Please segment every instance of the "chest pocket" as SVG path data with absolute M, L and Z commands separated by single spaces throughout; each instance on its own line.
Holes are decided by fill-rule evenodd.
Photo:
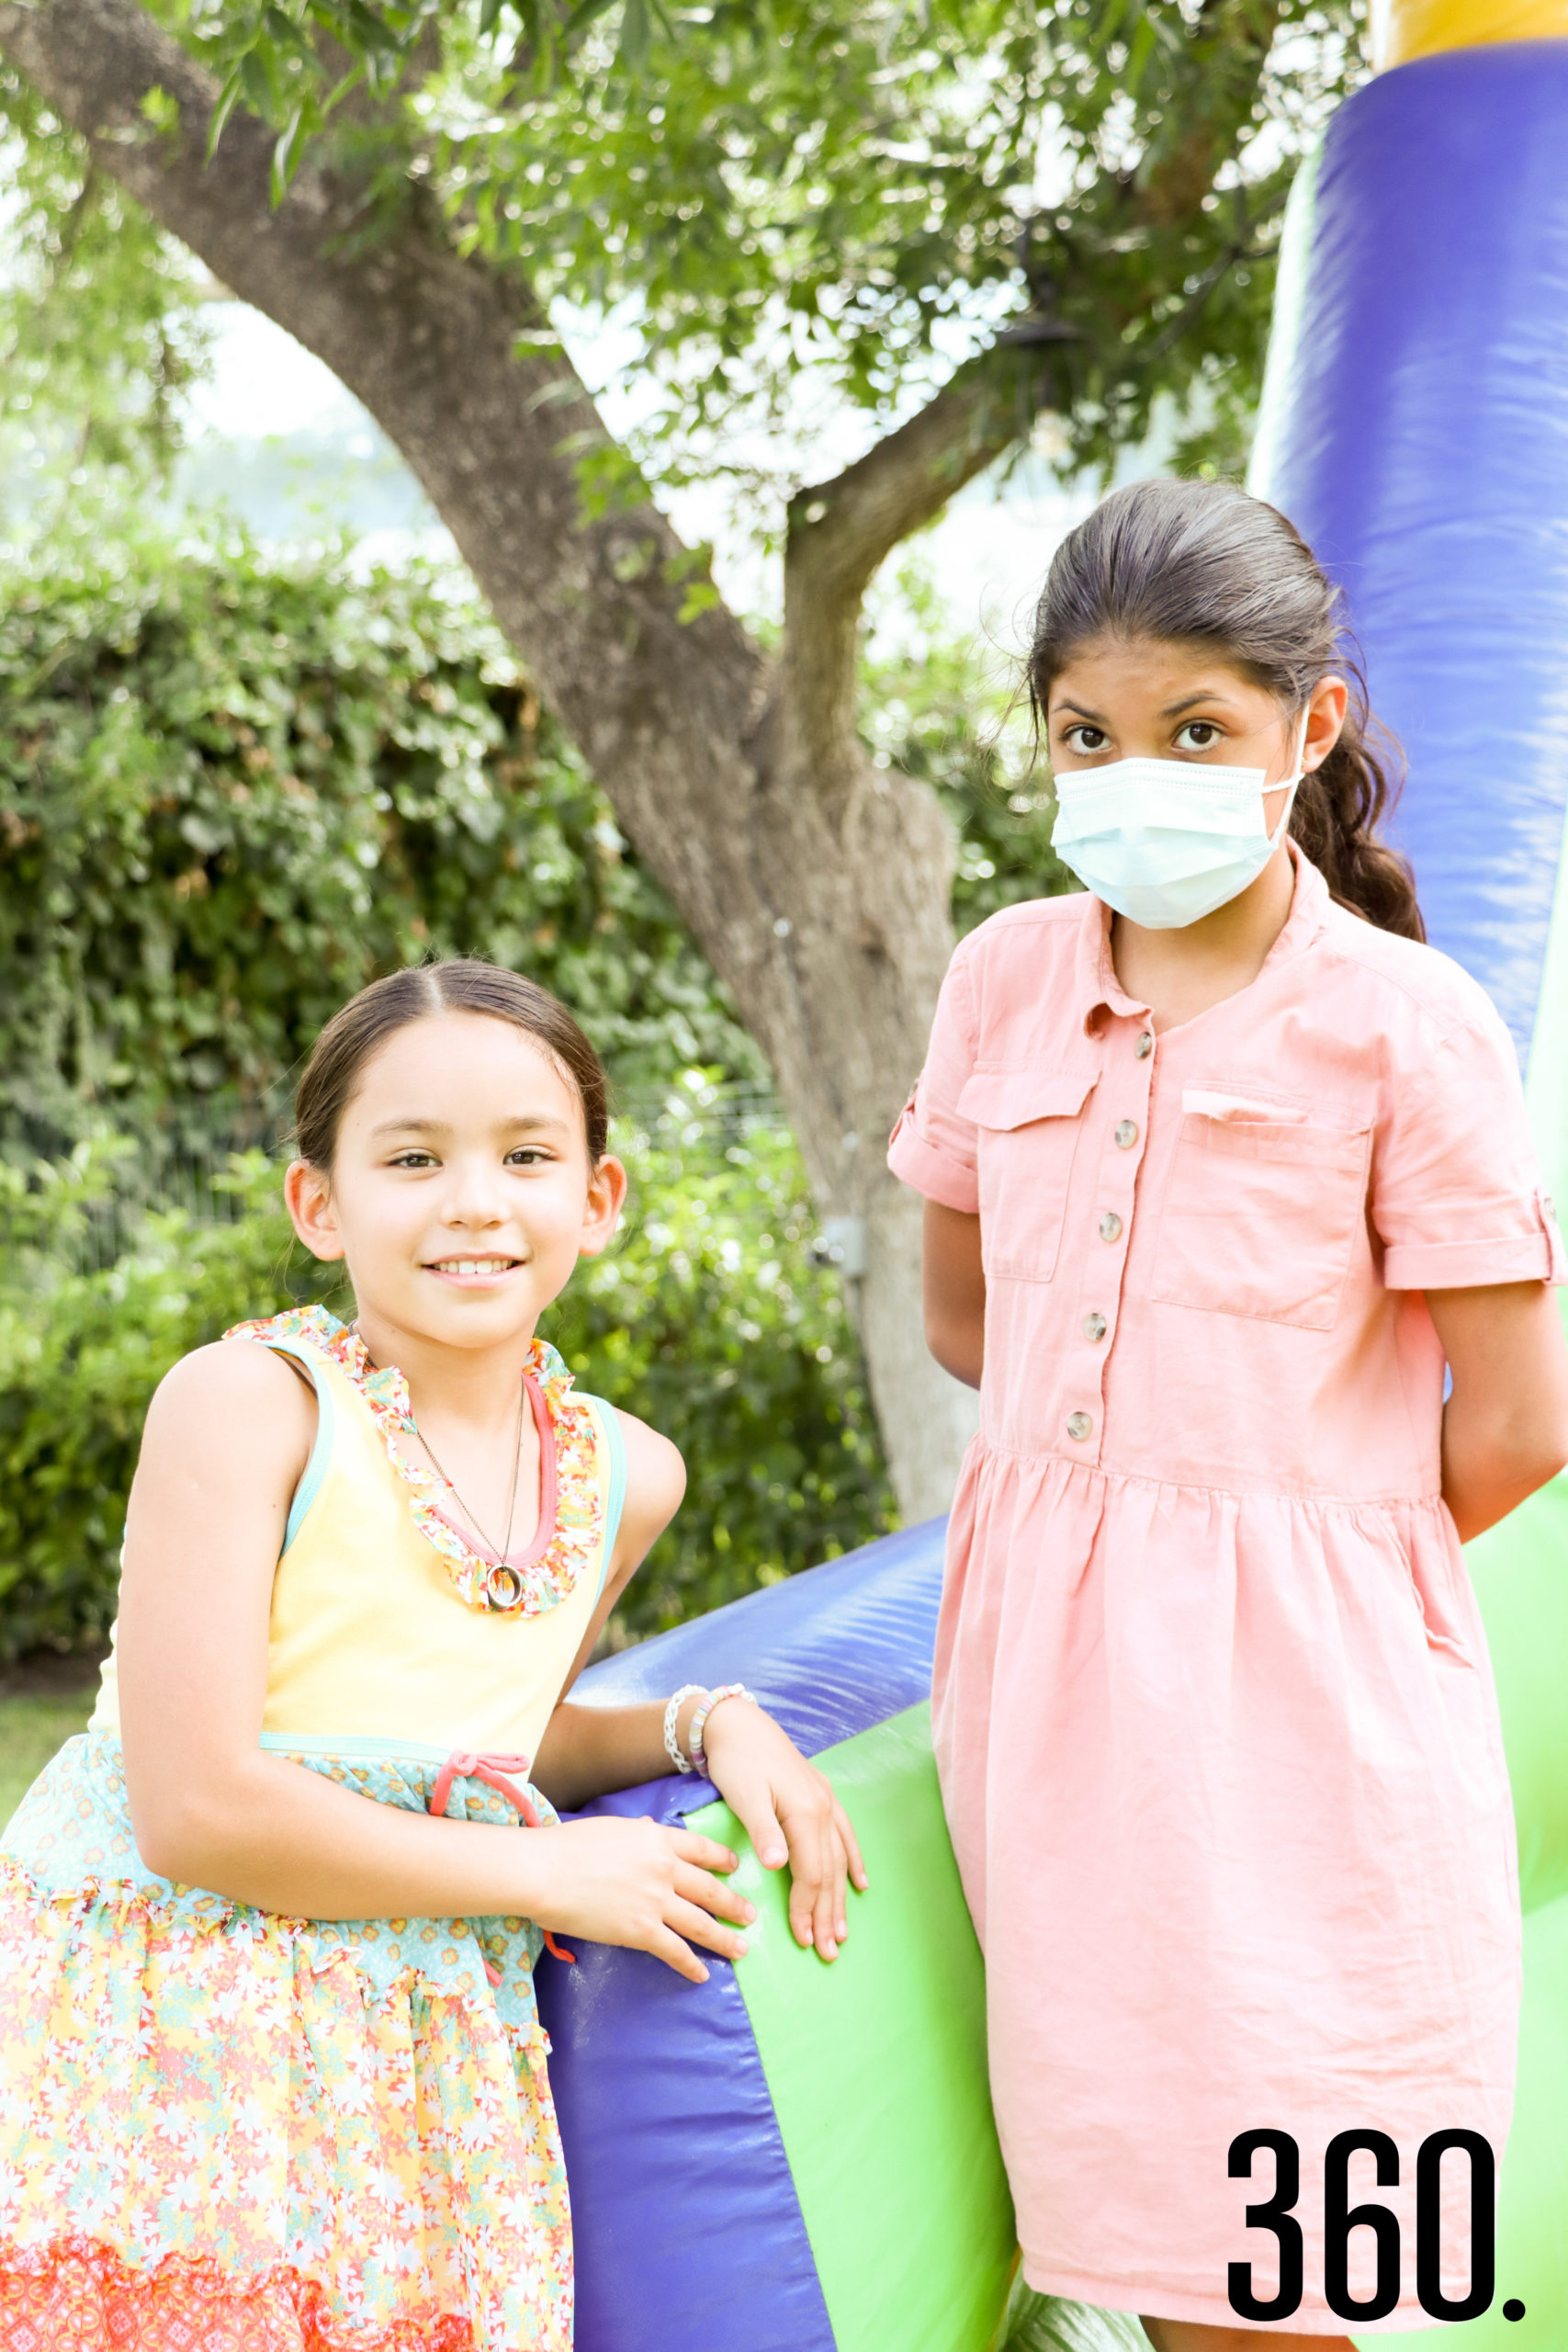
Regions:
M 1357 1238 L 1365 1233 L 1371 1123 L 1358 1124 L 1349 1109 L 1310 1109 L 1217 1085 L 1190 1084 L 1183 1091 L 1183 1117 L 1160 1215 L 1151 1294 L 1153 1301 L 1325 1331 L 1334 1327 Z
M 1043 1282 L 1052 1279 L 1058 1252 L 1072 1170 L 1082 1127 L 1080 1114 L 1096 1081 L 1095 1072 L 1055 1072 L 1032 1066 L 975 1072 L 963 1089 L 956 1106 L 960 1115 L 976 1123 L 982 1259 L 987 1275 Z

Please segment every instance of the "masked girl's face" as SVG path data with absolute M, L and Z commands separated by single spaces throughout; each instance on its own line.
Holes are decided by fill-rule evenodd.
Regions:
M 483 1349 L 531 1332 L 538 1314 L 563 1288 L 581 1255 L 602 1251 L 615 1229 L 626 1192 L 625 1170 L 615 1158 L 590 1162 L 581 1102 L 569 1076 L 542 1046 L 512 1022 L 466 1010 L 423 1016 L 396 1031 L 366 1063 L 343 1114 L 330 1176 L 299 1161 L 288 1174 L 288 1201 L 300 1238 L 319 1258 L 345 1258 L 360 1309 L 423 1339 Z
M 1286 714 L 1272 693 L 1243 671 L 1201 645 L 1160 640 L 1100 638 L 1081 648 L 1051 684 L 1047 720 L 1052 766 L 1070 773 L 1137 757 L 1259 769 L 1280 786 L 1263 790 L 1264 829 L 1272 834 L 1283 811 L 1303 718 Z M 1347 695 L 1344 681 L 1335 677 L 1321 680 L 1309 703 L 1301 763 L 1309 772 L 1326 755 L 1343 725 Z

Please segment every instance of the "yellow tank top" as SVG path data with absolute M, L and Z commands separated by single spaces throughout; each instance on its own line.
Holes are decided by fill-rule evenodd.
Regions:
M 540 1437 L 541 1509 L 534 1543 L 504 1562 L 476 1551 L 440 1507 L 446 1486 L 397 1451 L 397 1436 L 412 1426 L 405 1382 L 395 1367 L 370 1368 L 361 1340 L 318 1306 L 238 1327 L 234 1331 L 297 1360 L 310 1375 L 318 1398 L 318 1437 L 291 1508 L 273 1589 L 263 1740 L 267 1747 L 399 1747 L 534 1755 L 599 1600 L 625 1495 L 624 1447 L 614 1408 L 571 1391 L 571 1377 L 556 1351 L 536 1340 L 526 1379 Z M 90 1730 L 118 1733 L 118 1687 L 112 1645 Z

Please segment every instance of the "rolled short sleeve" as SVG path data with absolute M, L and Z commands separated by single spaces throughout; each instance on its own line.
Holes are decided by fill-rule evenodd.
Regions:
M 1385 1248 L 1383 1280 L 1391 1289 L 1443 1289 L 1534 1280 L 1551 1283 L 1568 1282 L 1568 1267 L 1551 1204 L 1542 1187 L 1512 1042 L 1501 1021 L 1488 1012 L 1453 1030 L 1435 1046 L 1420 1067 L 1399 1075 L 1391 1114 L 1380 1132 L 1374 1157 L 1371 1220 Z
M 931 1200 L 966 1214 L 978 1215 L 976 1124 L 958 1115 L 956 1102 L 975 1066 L 976 1033 L 966 957 L 962 944 L 954 953 L 942 988 L 923 1071 L 892 1133 L 886 1164 L 899 1179 Z

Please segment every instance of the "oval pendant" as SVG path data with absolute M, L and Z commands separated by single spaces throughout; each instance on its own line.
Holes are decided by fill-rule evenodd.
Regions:
M 492 1609 L 506 1611 L 515 1608 L 523 1595 L 523 1579 L 513 1568 L 499 1563 L 489 1570 L 486 1579 L 485 1589 L 488 1601 Z

